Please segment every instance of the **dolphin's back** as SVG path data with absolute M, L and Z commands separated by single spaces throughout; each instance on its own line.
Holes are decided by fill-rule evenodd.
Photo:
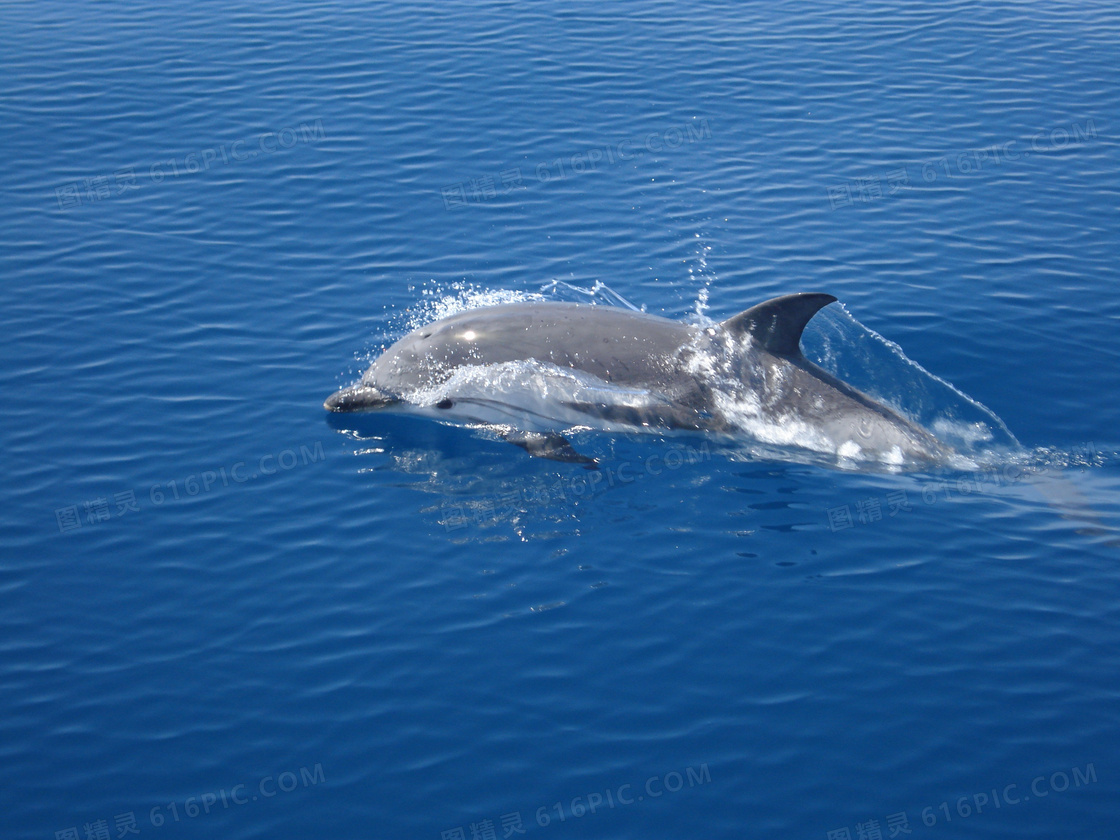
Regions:
M 366 373 L 371 382 L 403 391 L 440 382 L 461 366 L 531 360 L 584 372 L 607 382 L 639 387 L 665 384 L 673 375 L 682 352 L 697 336 L 698 328 L 661 317 L 613 307 L 553 302 L 528 302 L 469 310 L 417 329 L 388 349 Z

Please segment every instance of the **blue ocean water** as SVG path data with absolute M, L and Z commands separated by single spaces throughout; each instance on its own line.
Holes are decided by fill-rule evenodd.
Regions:
M 0 510 L 0 837 L 22 840 L 326 837 L 479 840 L 516 837 L 1113 838 L 1120 805 L 1120 496 L 1120 296 L 1116 291 L 1120 220 L 1120 14 L 1112 3 L 508 3 L 234 3 L 12 2 L 2 5 L 0 292 L 5 473 Z M 720 319 L 786 291 L 829 291 L 854 319 L 1002 420 L 1022 449 L 974 470 L 867 472 L 753 456 L 698 437 L 577 434 L 572 443 L 602 459 L 599 472 L 539 459 L 481 432 L 396 415 L 339 424 L 321 402 L 412 325 L 450 307 L 598 286 L 655 314 Z M 814 353 L 830 354 L 829 321 L 812 337 Z

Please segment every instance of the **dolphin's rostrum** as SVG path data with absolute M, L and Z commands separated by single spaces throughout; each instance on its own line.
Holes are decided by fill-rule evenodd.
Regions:
M 809 362 L 800 351 L 801 334 L 814 314 L 837 299 L 828 294 L 802 293 L 773 298 L 715 326 L 703 327 L 616 307 L 556 302 L 522 302 L 472 309 L 420 327 L 396 342 L 374 361 L 358 383 L 332 394 L 323 405 L 335 412 L 397 407 L 465 421 L 499 424 L 509 440 L 545 457 L 585 461 L 556 432 L 568 426 L 702 430 L 753 435 L 767 443 L 791 445 L 850 458 L 898 463 L 939 460 L 947 449 L 925 429 Z M 577 388 L 546 388 L 530 403 L 510 400 L 508 392 L 488 394 L 485 389 L 441 390 L 466 370 L 524 362 L 579 382 Z

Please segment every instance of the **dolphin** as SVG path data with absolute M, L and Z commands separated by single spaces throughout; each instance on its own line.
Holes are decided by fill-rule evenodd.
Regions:
M 733 434 L 746 431 L 768 443 L 781 443 L 855 459 L 897 463 L 941 461 L 950 451 L 924 428 L 811 363 L 800 351 L 801 334 L 814 315 L 837 298 L 824 293 L 797 293 L 766 300 L 717 325 L 705 327 L 615 307 L 563 302 L 518 302 L 468 310 L 415 329 L 385 350 L 356 383 L 329 396 L 323 406 L 334 413 L 397 408 L 504 428 L 506 439 L 537 455 L 567 461 L 594 463 L 575 451 L 556 430 L 576 426 L 604 428 L 708 431 Z M 489 366 L 514 364 L 513 377 L 527 376 L 515 363 L 525 363 L 577 382 L 578 387 L 542 387 L 534 400 L 512 401 L 506 394 L 479 389 L 445 389 L 455 375 Z

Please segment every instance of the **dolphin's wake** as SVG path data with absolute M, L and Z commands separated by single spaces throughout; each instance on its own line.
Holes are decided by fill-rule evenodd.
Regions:
M 996 453 L 1019 449 L 1017 441 L 995 414 L 908 359 L 900 349 L 860 324 L 827 295 L 797 295 L 766 302 L 720 325 L 704 317 L 700 305 L 690 325 L 649 316 L 600 283 L 590 290 L 554 282 L 535 295 L 454 287 L 452 296 L 428 293 L 402 326 L 410 333 L 380 355 L 358 385 L 335 394 L 326 405 L 335 411 L 386 407 L 495 431 L 537 455 L 587 463 L 562 435 L 590 429 L 619 433 L 650 431 L 705 434 L 718 440 L 721 449 L 747 457 L 822 464 L 845 469 L 894 470 L 944 466 L 975 470 Z

